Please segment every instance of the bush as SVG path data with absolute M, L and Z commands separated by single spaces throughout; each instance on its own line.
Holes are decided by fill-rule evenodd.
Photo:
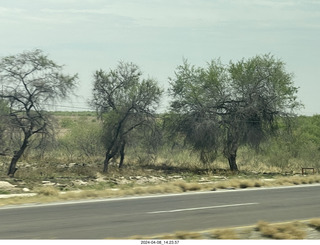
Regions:
M 319 231 L 320 231 L 320 218 L 318 218 L 310 220 L 309 225 L 310 226 L 314 228 Z
M 101 135 L 102 129 L 98 123 L 87 122 L 85 123 L 80 123 L 72 127 L 70 131 L 64 137 L 59 140 L 60 146 L 67 153 L 70 160 L 73 160 L 74 156 L 81 157 L 85 156 L 90 158 L 98 156 L 103 155 L 104 151 L 103 145 L 101 141 Z
M 304 239 L 306 235 L 306 233 L 302 228 L 303 224 L 297 222 L 285 224 L 280 224 L 272 225 L 266 222 L 262 221 L 259 221 L 257 225 L 257 229 L 261 232 L 263 236 L 268 237 L 274 239 Z
M 201 185 L 197 183 L 189 183 L 182 181 L 178 181 L 173 185 L 177 186 L 184 192 L 190 191 L 194 191 L 201 190 Z
M 193 232 L 187 232 L 181 231 L 177 231 L 175 234 L 175 238 L 178 239 L 201 239 L 202 237 L 201 233 Z
M 217 239 L 239 239 L 237 235 L 233 230 L 229 229 L 219 229 L 221 230 L 216 230 L 212 232 L 211 237 Z
M 36 188 L 36 192 L 40 195 L 49 196 L 57 196 L 59 193 L 59 191 L 55 188 L 52 186 L 45 186 L 41 187 L 40 186 L 37 190 Z

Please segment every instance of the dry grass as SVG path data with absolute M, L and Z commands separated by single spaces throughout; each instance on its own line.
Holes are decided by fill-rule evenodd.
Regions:
M 301 176 L 281 177 L 275 178 L 267 181 L 263 179 L 233 179 L 221 181 L 217 182 L 212 185 L 213 188 L 220 189 L 224 189 L 232 187 L 233 188 L 242 188 L 259 187 L 282 186 L 288 186 L 293 185 L 308 184 L 319 183 L 320 181 L 320 175 L 315 175 L 311 176 Z
M 284 176 L 280 173 L 268 173 L 246 172 L 243 171 L 236 173 L 231 172 L 225 169 L 211 169 L 202 165 L 197 167 L 193 166 L 192 168 L 180 165 L 168 164 L 166 166 L 158 165 L 145 165 L 127 164 L 124 169 L 118 169 L 117 166 L 110 166 L 110 170 L 108 174 L 100 173 L 101 169 L 101 165 L 80 164 L 72 163 L 41 163 L 32 165 L 21 163 L 15 179 L 5 179 L 5 175 L 0 177 L 10 182 L 15 185 L 19 184 L 20 192 L 9 191 L 13 194 L 22 192 L 22 188 L 26 187 L 40 195 L 32 197 L 0 199 L 0 205 L 28 203 L 33 202 L 48 202 L 62 200 L 83 199 L 101 197 L 116 197 L 138 195 L 176 193 L 195 191 L 210 191 L 230 188 L 235 189 L 254 188 L 274 186 L 320 183 L 320 174 L 302 176 L 301 175 L 288 176 Z M 50 182 L 54 186 L 43 186 L 44 181 Z M 66 192 L 66 194 L 60 194 L 61 191 Z M 82 186 L 82 182 L 88 183 Z
M 214 239 L 229 239 L 227 240 L 234 239 L 239 239 L 238 235 L 236 233 L 233 229 L 220 229 L 216 230 L 215 230 L 211 232 L 210 233 L 210 237 L 212 237 Z
M 180 239 L 178 240 L 187 239 L 194 240 L 207 239 L 205 240 L 216 239 L 230 240 L 239 239 L 255 239 L 253 240 L 262 239 L 275 239 L 298 240 L 305 239 L 307 235 L 307 227 L 310 226 L 320 231 L 320 219 L 319 218 L 306 221 L 297 221 L 282 223 L 268 223 L 264 221 L 260 221 L 254 226 L 219 229 L 215 229 L 203 231 L 179 231 L 171 233 L 166 234 L 162 234 L 151 236 L 141 236 L 137 235 L 124 239 L 161 239 L 165 240 L 169 239 L 171 240 Z M 320 233 L 319 231 L 318 237 L 320 237 Z
M 202 234 L 198 232 L 189 232 L 183 231 L 179 231 L 174 234 L 174 239 L 179 239 L 179 240 L 188 239 L 203 239 Z
M 229 176 L 230 179 L 215 179 L 211 176 L 207 177 L 208 182 L 198 183 L 199 178 L 189 182 L 182 179 L 180 180 L 172 180 L 167 182 L 138 184 L 133 181 L 129 182 L 126 184 L 112 184 L 108 178 L 104 178 L 101 182 L 93 182 L 94 184 L 87 186 L 74 186 L 73 191 L 66 191 L 65 194 L 61 194 L 59 186 L 40 186 L 36 187 L 31 191 L 38 193 L 39 196 L 14 198 L 0 199 L 0 205 L 16 204 L 38 202 L 49 202 L 62 200 L 85 199 L 104 197 L 116 197 L 138 195 L 156 194 L 175 193 L 179 193 L 193 191 L 206 191 L 230 188 L 236 189 L 241 188 L 249 188 L 288 185 L 320 183 L 320 175 L 313 175 L 311 176 L 303 176 L 281 177 L 266 180 L 262 179 L 244 179 L 237 176 Z
M 276 179 L 275 180 L 275 185 L 293 185 L 308 184 L 319 183 L 320 181 L 320 176 L 318 175 L 312 175 L 308 176 L 296 176 L 284 177 Z
M 305 225 L 299 222 L 295 222 L 283 224 L 270 224 L 266 222 L 262 221 L 259 221 L 257 225 L 257 230 L 261 232 L 262 235 L 268 238 L 277 239 L 303 239 L 306 237 L 305 226 Z
M 202 189 L 201 185 L 197 183 L 188 183 L 184 181 L 177 181 L 173 183 L 173 185 L 178 187 L 182 192 L 193 191 L 198 191 Z
M 318 231 L 320 231 L 320 218 L 314 218 L 316 219 L 311 219 L 309 222 L 309 226 L 314 228 Z
M 36 187 L 35 192 L 38 193 L 39 195 L 50 196 L 58 196 L 59 194 L 59 189 L 58 191 L 55 187 L 51 186 L 45 186 L 37 188 Z

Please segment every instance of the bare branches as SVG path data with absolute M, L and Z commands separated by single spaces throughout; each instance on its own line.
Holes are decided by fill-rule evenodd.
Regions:
M 0 64 L 0 84 L 2 87 L 0 94 L 0 98 L 7 101 L 10 111 L 9 116 L 11 125 L 23 132 L 23 137 L 20 149 L 13 156 L 8 174 L 13 176 L 15 169 L 15 165 L 29 144 L 29 138 L 35 134 L 45 134 L 50 132 L 50 120 L 43 106 L 48 101 L 54 102 L 55 100 L 64 98 L 74 89 L 78 75 L 70 76 L 66 76 L 61 73 L 62 66 L 58 66 L 39 50 L 21 53 L 15 56 L 10 56 L 2 58 Z
M 97 71 L 94 75 L 94 80 L 93 99 L 92 104 L 95 108 L 99 116 L 104 121 L 106 152 L 104 171 L 107 171 L 109 160 L 114 157 L 117 153 L 121 153 L 121 159 L 120 168 L 124 157 L 124 150 L 127 140 L 131 138 L 132 132 L 147 124 L 153 123 L 151 119 L 155 112 L 154 110 L 158 103 L 162 92 L 158 87 L 155 81 L 151 79 L 143 80 L 140 78 L 142 74 L 137 66 L 131 63 L 125 63 L 121 62 L 116 69 L 107 73 L 101 70 Z
M 253 146 L 258 146 L 265 136 L 273 130 L 277 117 L 292 116 L 292 110 L 299 106 L 296 97 L 297 88 L 293 86 L 292 75 L 285 72 L 284 63 L 269 55 L 255 57 L 247 60 L 242 60 L 236 63 L 230 62 L 229 66 L 222 65 L 219 60 L 210 62 L 207 68 L 197 68 L 186 63 L 178 67 L 175 78 L 171 80 L 171 94 L 173 98 L 171 105 L 172 112 L 181 115 L 175 118 L 177 130 L 184 133 L 188 141 L 193 145 L 195 149 L 200 151 L 201 159 L 205 161 L 210 159 L 204 155 L 214 153 L 220 148 L 228 160 L 231 170 L 237 170 L 236 160 L 237 150 L 241 144 L 249 144 Z

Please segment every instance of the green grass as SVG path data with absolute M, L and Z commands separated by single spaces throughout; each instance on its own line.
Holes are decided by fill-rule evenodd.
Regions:
M 0 194 L 10 194 L 10 191 L 5 190 L 1 190 L 0 188 Z

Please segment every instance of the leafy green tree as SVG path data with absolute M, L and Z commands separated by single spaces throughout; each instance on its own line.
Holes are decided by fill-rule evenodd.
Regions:
M 297 119 L 293 129 L 293 134 L 294 138 L 292 137 L 288 139 L 287 145 L 290 151 L 294 157 L 300 160 L 304 164 L 300 167 L 318 167 L 320 164 L 320 115 L 315 115 L 311 116 L 301 116 L 297 117 Z
M 152 79 L 141 79 L 142 74 L 137 65 L 130 63 L 120 63 L 116 69 L 106 72 L 102 70 L 96 71 L 94 78 L 93 98 L 92 103 L 103 122 L 104 135 L 103 140 L 105 143 L 106 151 L 103 171 L 107 172 L 110 159 L 114 158 L 118 154 L 120 154 L 120 159 L 119 168 L 122 167 L 125 154 L 125 150 L 126 142 L 131 139 L 132 133 L 136 130 L 140 130 L 146 127 L 153 127 L 155 111 L 160 99 L 162 92 L 158 86 L 156 81 Z
M 298 126 L 297 124 L 296 134 L 297 134 L 306 141 L 309 141 L 314 144 L 320 149 L 320 115 L 314 115 L 310 117 L 304 116 L 302 116 L 298 117 L 297 122 Z
M 24 52 L 20 54 L 5 57 L 1 59 L 0 66 L 0 84 L 2 87 L 0 94 L 0 98 L 8 103 L 10 123 L 12 127 L 21 132 L 22 136 L 19 140 L 19 147 L 14 151 L 8 171 L 8 175 L 13 177 L 17 169 L 16 164 L 30 143 L 31 137 L 36 134 L 43 135 L 49 134 L 52 129 L 49 115 L 44 108 L 48 104 L 52 104 L 61 99 L 65 99 L 74 88 L 77 80 L 77 75 L 71 76 L 62 74 L 62 66 L 58 65 L 47 57 L 41 50 L 37 50 Z
M 294 110 L 300 106 L 296 96 L 297 88 L 293 86 L 292 74 L 286 72 L 284 63 L 270 55 L 255 57 L 226 65 L 221 64 L 219 60 L 211 61 L 206 68 L 197 68 L 188 64 L 187 61 L 176 69 L 175 78 L 170 79 L 172 100 L 171 105 L 171 112 L 174 116 L 176 131 L 183 132 L 189 142 L 193 145 L 195 149 L 200 151 L 200 157 L 203 162 L 209 162 L 214 160 L 220 149 L 227 159 L 231 170 L 238 171 L 236 160 L 238 148 L 242 145 L 247 144 L 257 147 L 263 139 L 276 129 L 278 118 L 291 118 L 294 114 Z

